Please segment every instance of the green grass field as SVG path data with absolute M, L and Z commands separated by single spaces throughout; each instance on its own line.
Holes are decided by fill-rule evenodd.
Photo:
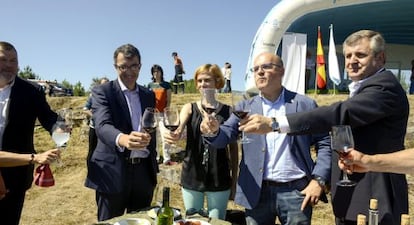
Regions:
M 26 200 L 22 214 L 21 225 L 76 225 L 91 224 L 96 222 L 96 208 L 94 191 L 83 186 L 86 175 L 86 165 L 85 160 L 87 152 L 87 135 L 88 127 L 82 123 L 82 116 L 81 109 L 86 101 L 86 97 L 57 97 L 48 99 L 53 109 L 57 109 L 71 107 L 75 110 L 76 125 L 73 130 L 72 136 L 67 148 L 62 154 L 63 167 L 58 167 L 51 165 L 55 180 L 55 186 L 48 188 L 41 188 L 34 185 L 27 193 Z M 314 209 L 314 213 L 312 223 L 316 225 L 333 224 L 333 215 L 329 204 L 320 203 Z M 53 148 L 54 145 L 48 133 L 44 131 L 42 127 L 37 127 L 35 134 L 35 141 L 36 151 L 41 152 Z M 407 147 L 414 147 L 414 116 L 413 114 L 414 96 L 409 96 L 411 107 L 406 144 Z M 309 95 L 317 101 L 319 105 L 326 105 L 336 101 L 346 99 L 347 95 Z M 198 94 L 186 94 L 184 95 L 173 95 L 173 104 L 181 106 L 188 102 L 200 99 Z M 176 184 L 169 184 L 172 188 L 171 206 L 179 208 L 183 208 L 179 186 Z M 413 180 L 411 176 L 407 176 L 410 188 L 410 211 L 414 210 L 413 193 Z M 230 103 L 231 99 L 230 94 L 220 94 L 219 99 L 226 103 Z M 229 208 L 241 209 L 232 202 L 229 202 Z M 159 178 L 159 186 L 164 186 L 167 181 Z M 161 195 L 156 193 L 154 203 L 160 201 Z M 176 165 L 178 170 L 181 165 Z

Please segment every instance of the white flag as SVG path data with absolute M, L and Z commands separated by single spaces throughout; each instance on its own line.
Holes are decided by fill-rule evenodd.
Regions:
M 331 24 L 330 29 L 330 39 L 329 43 L 328 62 L 328 66 L 329 76 L 331 80 L 331 81 L 337 85 L 339 85 L 341 81 L 338 63 L 336 52 L 336 49 L 333 36 L 333 24 Z

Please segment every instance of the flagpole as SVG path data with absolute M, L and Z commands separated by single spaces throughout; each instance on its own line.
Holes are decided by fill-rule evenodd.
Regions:
M 318 77 L 317 72 L 317 61 L 316 63 L 317 58 L 316 57 L 315 59 L 315 65 L 314 63 L 315 67 L 315 73 L 314 88 L 314 97 L 318 96 L 317 95 L 317 75 Z M 317 53 L 316 56 L 317 57 Z
M 335 86 L 339 85 L 341 81 L 338 62 L 336 53 L 336 49 L 334 40 L 333 29 L 333 25 L 332 23 L 329 27 L 330 31 L 329 50 L 328 52 L 329 66 L 328 70 L 330 79 L 334 85 L 334 87 L 333 91 L 334 91 L 333 95 L 337 94 L 336 93 L 336 88 Z
M 315 60 L 315 73 L 314 88 L 314 96 L 315 98 L 318 94 L 317 93 L 317 75 L 318 77 L 317 72 L 317 67 L 316 58 Z
M 331 95 L 335 96 L 336 95 L 335 86 L 336 86 L 334 81 L 333 83 L 332 81 L 333 87 L 333 94 Z M 330 36 L 331 34 L 331 32 L 333 28 L 333 24 L 330 24 L 329 28 L 330 32 Z M 329 76 L 331 80 L 331 73 L 330 75 L 331 70 L 329 70 Z M 331 59 L 329 62 L 329 66 L 331 62 L 330 63 Z M 329 48 L 331 47 L 329 44 Z M 328 43 L 330 44 L 332 43 Z
M 315 65 L 315 82 L 314 86 L 315 88 L 314 95 L 317 96 L 317 68 Z

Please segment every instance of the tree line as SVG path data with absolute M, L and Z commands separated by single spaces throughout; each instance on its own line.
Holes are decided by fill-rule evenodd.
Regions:
M 59 83 L 62 87 L 73 90 L 73 95 L 76 96 L 84 96 L 88 95 L 90 91 L 94 86 L 99 85 L 101 78 L 102 77 L 96 77 L 92 78 L 92 83 L 90 87 L 86 91 L 85 89 L 80 81 L 76 82 L 75 84 L 71 84 L 70 82 L 65 79 Z M 34 72 L 30 66 L 26 66 L 22 69 L 24 70 L 19 70 L 18 75 L 20 77 L 24 79 L 38 80 L 42 80 L 42 79 L 39 75 Z M 194 79 L 189 79 L 191 80 L 184 80 L 185 86 L 185 93 L 196 93 L 196 88 L 194 83 Z M 58 83 L 58 81 L 56 80 L 52 82 L 54 82 Z

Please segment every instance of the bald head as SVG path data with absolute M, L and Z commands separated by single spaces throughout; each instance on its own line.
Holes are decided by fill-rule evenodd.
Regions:
M 268 60 L 270 62 L 277 63 L 283 67 L 283 62 L 280 56 L 276 55 L 272 53 L 267 52 L 263 52 L 256 56 L 255 61 L 254 59 L 254 63 L 256 66 L 256 61 L 260 58 L 264 58 Z
M 264 52 L 259 54 L 254 61 L 254 66 L 252 67 L 252 71 L 254 74 L 256 86 L 260 91 L 262 95 L 269 100 L 274 101 L 279 95 L 282 89 L 282 80 L 284 73 L 284 68 L 282 59 L 277 55 L 268 52 Z

